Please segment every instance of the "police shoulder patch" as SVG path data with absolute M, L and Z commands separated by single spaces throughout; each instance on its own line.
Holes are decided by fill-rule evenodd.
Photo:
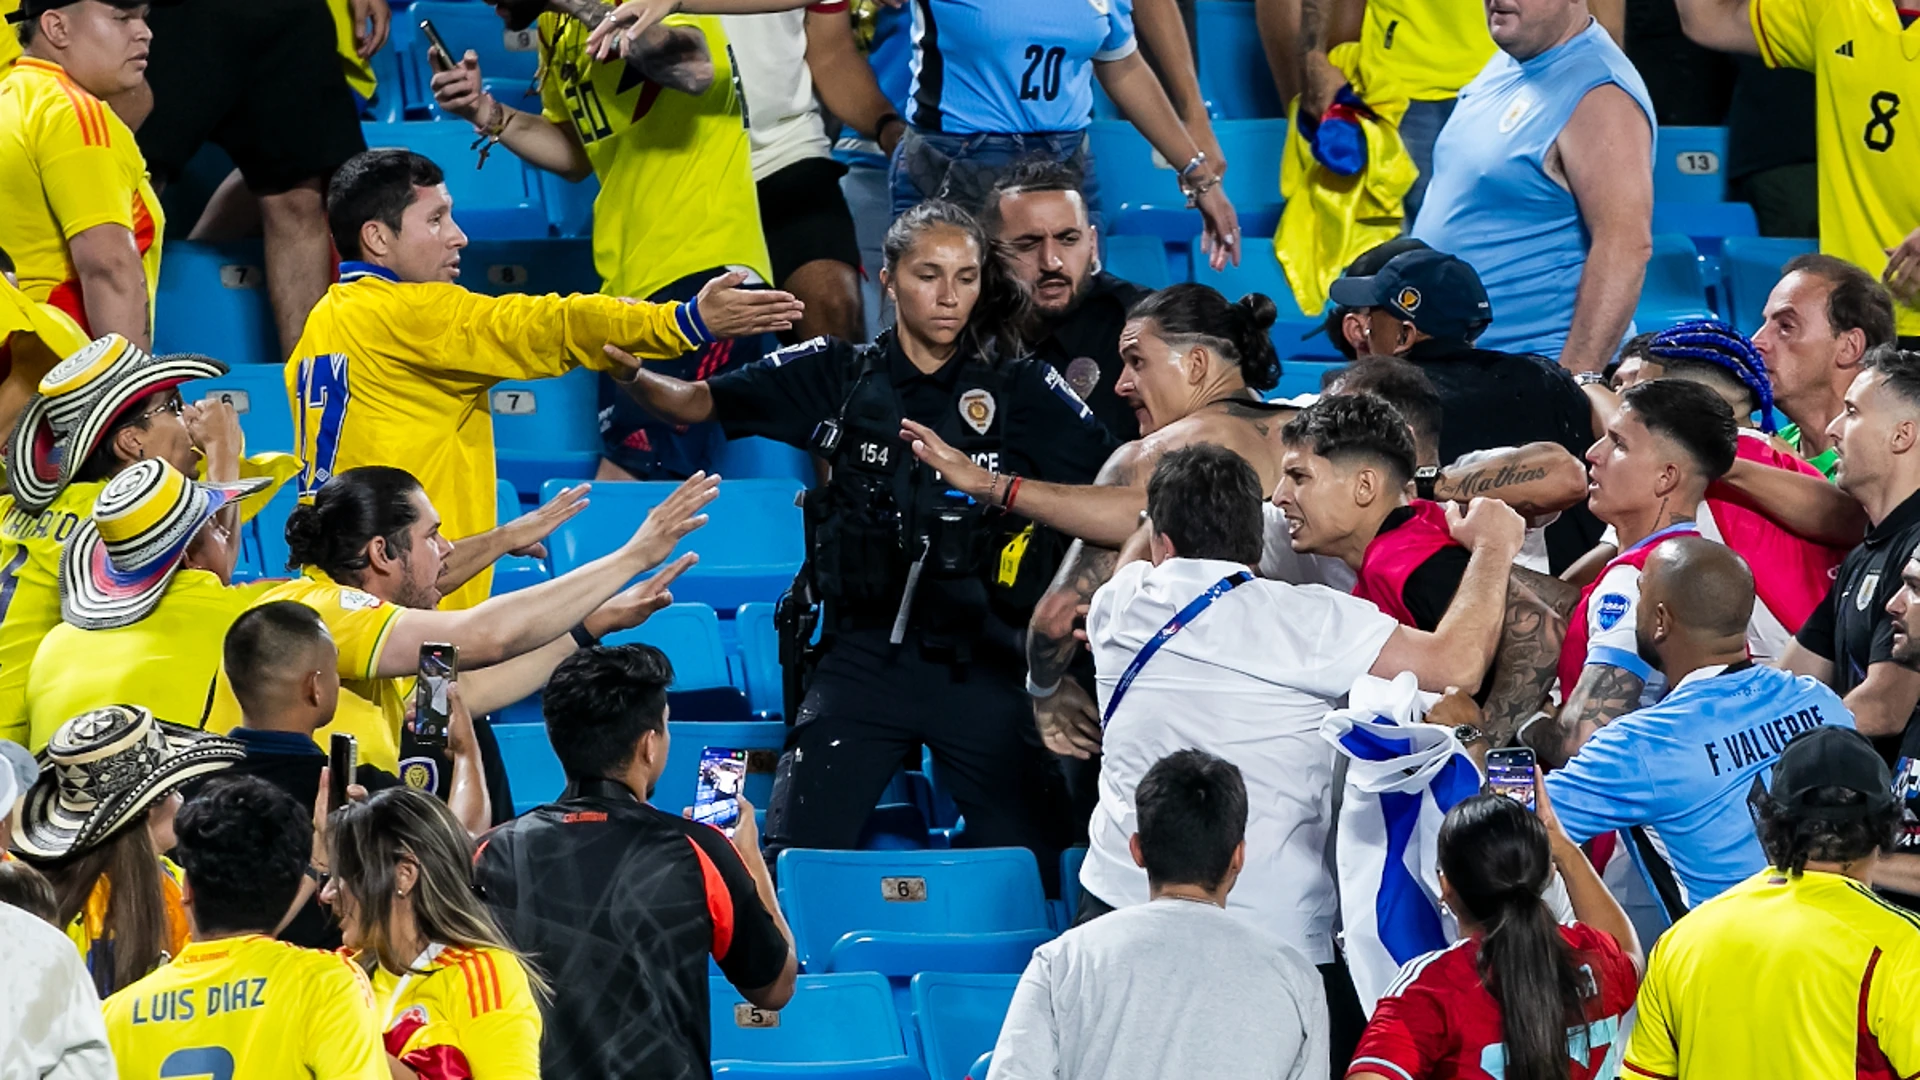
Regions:
M 1628 597 L 1619 593 L 1608 593 L 1599 598 L 1597 609 L 1597 621 L 1602 630 L 1612 629 L 1628 611 L 1630 604 Z
M 829 339 L 824 336 L 817 336 L 809 340 L 777 349 L 765 357 L 763 361 L 774 367 L 780 367 L 797 359 L 825 351 L 830 345 Z
M 1083 420 L 1092 421 L 1094 417 L 1092 411 L 1058 370 L 1041 362 L 1039 365 L 1044 373 L 1044 379 L 1048 388 Z

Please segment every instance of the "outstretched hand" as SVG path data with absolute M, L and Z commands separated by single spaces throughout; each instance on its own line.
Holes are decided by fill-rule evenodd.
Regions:
M 717 496 L 721 477 L 698 470 L 663 501 L 651 510 L 628 544 L 628 551 L 638 557 L 646 569 L 651 569 L 665 559 L 681 539 L 707 523 L 709 517 L 701 511 Z
M 509 554 L 545 559 L 548 553 L 543 541 L 567 521 L 574 517 L 588 506 L 587 495 L 592 485 L 584 483 L 566 488 L 537 509 L 513 520 L 506 526 L 510 546 Z
M 709 280 L 696 296 L 695 304 L 701 320 L 713 336 L 719 339 L 735 338 L 790 330 L 804 314 L 804 303 L 788 292 L 775 289 L 742 288 L 747 276 L 740 271 L 731 271 Z
M 901 438 L 909 442 L 917 458 L 932 467 L 948 485 L 966 494 L 979 498 L 989 495 L 992 476 L 991 472 L 975 463 L 968 455 L 943 441 L 930 427 L 912 420 L 902 419 Z

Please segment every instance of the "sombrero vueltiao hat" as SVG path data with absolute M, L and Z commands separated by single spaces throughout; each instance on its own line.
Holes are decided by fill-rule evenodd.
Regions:
M 110 479 L 96 500 L 90 519 L 82 521 L 63 549 L 58 575 L 63 620 L 82 629 L 103 629 L 129 625 L 147 616 L 159 602 L 199 530 L 225 505 L 271 487 L 271 477 L 256 477 L 232 483 L 203 483 L 191 480 L 163 460 L 144 459 Z
M 112 705 L 84 713 L 63 723 L 38 757 L 43 771 L 28 793 L 13 838 L 14 848 L 29 857 L 56 860 L 86 851 L 127 827 L 150 805 L 188 780 L 225 768 L 246 756 L 241 743 L 156 719 L 148 709 L 135 705 Z
M 96 339 L 55 366 L 39 384 L 39 391 L 21 413 L 9 443 L 10 479 L 18 507 L 36 515 L 60 495 L 115 422 L 131 405 L 145 397 L 194 379 L 216 377 L 229 370 L 222 362 L 194 354 L 176 354 L 154 357 L 116 333 Z

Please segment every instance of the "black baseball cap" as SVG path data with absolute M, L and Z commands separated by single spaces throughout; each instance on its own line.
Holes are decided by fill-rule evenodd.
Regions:
M 1350 263 L 1342 274 L 1343 278 L 1370 276 L 1376 274 L 1394 257 L 1409 251 L 1430 249 L 1426 243 L 1408 236 L 1400 236 L 1369 249 Z M 1333 341 L 1339 333 L 1339 323 L 1348 309 L 1336 302 L 1328 304 L 1326 316 L 1321 327 L 1303 334 L 1301 340 L 1309 340 L 1324 331 Z M 1339 343 L 1335 340 L 1336 349 Z
M 1479 276 L 1469 264 L 1454 256 L 1430 250 L 1407 251 L 1394 257 L 1374 275 L 1338 278 L 1329 289 L 1330 300 L 1349 308 L 1384 308 L 1433 338 L 1472 341 L 1492 321 L 1490 303 Z
M 1790 741 L 1773 768 L 1771 796 L 1794 816 L 1827 820 L 1856 820 L 1885 811 L 1895 804 L 1891 774 L 1882 757 L 1867 738 L 1851 728 L 1823 726 L 1802 733 Z M 1862 794 L 1864 801 L 1846 806 L 1808 806 L 1809 794 L 1821 788 L 1838 788 Z
M 72 5 L 80 0 L 21 0 L 18 9 L 7 16 L 7 23 L 22 23 L 35 18 L 46 12 Z M 113 7 L 126 10 L 147 6 L 152 0 L 98 0 Z

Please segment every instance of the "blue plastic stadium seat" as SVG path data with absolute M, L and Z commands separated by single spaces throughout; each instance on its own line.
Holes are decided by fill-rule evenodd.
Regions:
M 362 124 L 368 148 L 402 147 L 426 156 L 442 168 L 454 206 L 454 218 L 469 236 L 479 239 L 547 238 L 549 232 L 536 178 L 528 166 L 509 154 L 493 153 L 484 167 L 476 169 L 472 127 L 461 122 L 412 121 Z M 492 19 L 491 8 L 472 5 Z
M 511 240 L 475 240 L 463 251 L 461 284 L 473 291 L 495 296 L 516 293 L 565 295 L 598 292 L 601 281 L 594 267 L 590 241 L 582 239 L 531 239 Z
M 298 499 L 297 479 L 289 481 L 273 494 L 272 499 L 243 524 L 239 534 L 241 546 L 233 577 L 234 584 L 240 584 L 258 580 L 292 577 L 293 571 L 287 566 L 288 550 L 285 538 L 285 523 Z
M 592 211 L 600 189 L 597 178 L 590 176 L 579 182 L 571 182 L 555 174 L 541 171 L 539 178 L 543 201 L 547 209 L 549 225 L 559 237 L 591 237 Z
M 1158 237 L 1137 235 L 1115 235 L 1106 238 L 1106 255 L 1103 261 L 1105 271 L 1149 289 L 1161 289 L 1172 283 L 1165 246 Z
M 926 1073 L 917 1057 L 910 1055 L 863 1061 L 792 1064 L 734 1061 L 715 1061 L 711 1067 L 714 1080 L 841 1080 L 927 1080 Z M 983 1071 L 979 1080 L 985 1080 Z
M 779 857 L 777 877 L 782 907 L 788 915 L 802 964 L 812 971 L 828 961 L 833 945 L 852 931 L 899 931 L 933 933 L 967 933 L 1048 929 L 1049 923 L 1038 868 L 1030 851 L 1013 848 L 986 848 L 954 851 L 884 851 L 872 852 L 787 849 Z
M 716 613 L 710 606 L 698 603 L 676 603 L 650 616 L 641 626 L 608 635 L 603 641 L 610 646 L 638 642 L 651 645 L 665 653 L 673 668 L 673 688 L 682 691 L 730 686 L 729 673 Z M 597 488 L 591 497 L 598 498 Z
M 1061 900 L 1065 907 L 1066 920 L 1059 925 L 1062 930 L 1070 927 L 1077 914 L 1082 890 L 1080 875 L 1088 849 L 1076 846 L 1063 850 L 1061 858 Z
M 710 978 L 711 1055 L 717 1070 L 722 1061 L 799 1064 L 872 1061 L 905 1058 L 905 1045 L 886 979 L 871 973 L 800 975 L 792 999 L 776 1015 L 750 1006 L 725 978 Z
M 1199 212 L 1187 209 L 1177 183 L 1177 163 L 1164 162 L 1131 124 L 1122 120 L 1096 120 L 1087 129 L 1110 235 L 1154 235 L 1169 243 L 1186 243 L 1201 230 Z M 1278 185 L 1279 162 L 1287 125 L 1281 120 L 1220 121 L 1214 129 L 1233 165 L 1224 181 L 1227 194 L 1233 200 L 1244 237 L 1272 236 L 1277 229 L 1281 202 Z M 1196 265 L 1201 259 L 1197 244 L 1193 249 Z
M 1661 234 L 1654 237 L 1654 253 L 1649 261 L 1635 316 L 1635 326 L 1641 332 L 1656 332 L 1686 320 L 1712 317 L 1713 313 L 1707 303 L 1706 285 L 1697 250 L 1687 237 L 1673 234 Z
M 1284 103 L 1280 101 L 1255 21 L 1255 5 L 1241 0 L 1198 0 L 1194 7 L 1199 85 L 1213 115 L 1228 119 L 1279 118 L 1286 116 Z M 1223 147 L 1235 169 L 1239 167 L 1232 151 Z
M 834 944 L 826 962 L 816 970 L 824 972 L 869 971 L 905 979 L 927 971 L 1017 974 L 1023 971 L 1034 950 L 1055 937 L 1053 929 L 1034 929 L 978 933 L 925 933 L 863 930 L 846 933 Z
M 506 555 L 495 563 L 491 594 L 496 596 L 520 590 L 550 579 L 550 573 L 542 560 L 524 556 Z M 496 520 L 504 525 L 521 515 L 521 504 L 517 492 L 510 482 L 503 478 L 496 481 L 497 506 Z
M 260 240 L 213 244 L 181 240 L 167 243 L 156 294 L 155 353 L 192 352 L 208 355 L 232 365 L 279 364 L 283 359 L 265 282 L 264 260 Z M 283 389 L 280 413 L 286 414 Z
M 669 721 L 670 740 L 667 763 L 650 801 L 655 806 L 672 814 L 693 806 L 697 784 L 699 758 L 706 747 L 769 752 L 777 755 L 784 746 L 786 727 L 779 722 L 761 721 L 720 722 Z M 770 804 L 772 780 L 771 771 L 752 769 L 751 762 L 744 792 L 748 801 L 763 811 Z
M 919 1032 L 923 1055 L 931 1080 L 963 1080 L 980 1055 L 993 1050 L 1019 980 L 1019 974 L 969 974 L 928 972 L 914 977 L 911 986 L 915 1024 Z
M 1780 278 L 1782 267 L 1794 258 L 1817 250 L 1817 242 L 1807 239 L 1743 237 L 1728 239 L 1722 249 L 1721 262 L 1727 288 L 1729 309 L 1727 315 L 1729 322 L 1744 333 L 1753 334 L 1761 326 L 1767 296 Z
M 1721 203 L 1656 203 L 1652 221 L 1654 234 L 1675 233 L 1690 237 L 1701 254 L 1718 255 L 1726 239 L 1736 237 L 1750 237 L 1758 235 L 1758 225 L 1752 206 L 1743 202 Z
M 1274 301 L 1279 315 L 1270 335 L 1283 362 L 1294 356 L 1307 356 L 1328 359 L 1338 359 L 1330 344 L 1319 330 L 1325 319 L 1304 314 L 1297 305 L 1292 289 L 1275 258 L 1273 240 L 1249 237 L 1243 240 L 1242 262 L 1238 267 L 1230 265 L 1221 271 L 1215 272 L 1199 254 L 1197 237 L 1195 243 L 1194 281 L 1214 287 L 1232 301 L 1250 292 L 1264 293 Z
M 714 471 L 727 479 L 794 479 L 806 486 L 814 485 L 816 475 L 811 457 L 804 451 L 774 440 L 758 437 L 747 437 L 725 441 L 714 462 Z
M 1725 160 L 1727 145 L 1727 129 L 1723 127 L 1661 127 L 1657 135 L 1654 166 L 1654 191 L 1656 201 L 1718 203 L 1725 199 Z
M 189 382 L 181 387 L 182 399 L 189 403 L 218 400 L 230 402 L 237 411 L 249 454 L 271 451 L 296 452 L 296 444 L 283 367 L 277 364 L 233 365 L 226 375 Z
M 362 104 L 361 117 L 367 121 L 388 123 L 400 121 L 404 117 L 405 100 L 403 68 L 404 64 L 403 49 L 398 40 L 400 27 L 408 25 L 404 19 L 396 19 L 388 43 L 370 59 L 376 83 L 373 97 Z
M 802 486 L 792 479 L 723 479 L 718 496 L 707 508 L 709 523 L 683 541 L 678 550 L 699 552 L 700 562 L 674 582 L 675 599 L 704 603 L 718 610 L 734 610 L 744 603 L 773 601 L 789 587 L 802 562 L 804 541 L 801 511 L 794 501 Z M 650 509 L 671 494 L 677 485 L 670 482 L 603 483 L 595 486 L 588 509 L 566 523 L 547 541 L 556 575 L 610 552 L 633 535 Z M 550 498 L 564 482 L 551 480 L 543 487 L 541 499 Z
M 599 460 L 601 444 L 598 428 L 598 374 L 588 369 L 578 369 L 556 379 L 499 383 L 489 395 L 493 417 L 497 475 L 525 498 L 539 497 L 543 503 L 568 485 L 593 476 Z M 551 479 L 551 492 L 540 494 Z M 598 499 L 601 491 L 596 490 L 591 498 Z M 547 543 L 551 551 L 554 541 L 550 537 Z
M 739 606 L 734 622 L 748 701 L 752 711 L 774 717 L 782 715 L 784 707 L 783 673 L 779 660 L 779 643 L 774 621 L 774 603 L 753 603 Z
M 495 723 L 493 730 L 513 796 L 513 813 L 520 815 L 543 803 L 557 799 L 565 785 L 564 771 L 552 749 L 543 723 Z

